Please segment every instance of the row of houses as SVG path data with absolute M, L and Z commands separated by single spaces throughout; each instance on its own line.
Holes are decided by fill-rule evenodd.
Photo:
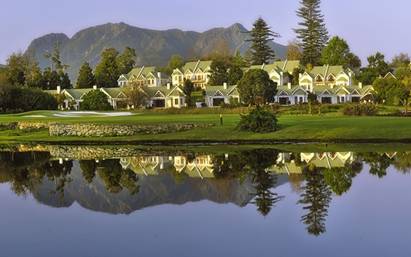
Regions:
M 84 97 L 88 93 L 93 90 L 99 90 L 105 94 L 111 106 L 115 109 L 122 108 L 133 108 L 130 103 L 127 88 L 123 87 L 105 88 L 99 88 L 95 87 L 87 89 L 66 89 L 62 90 L 58 86 L 56 90 L 46 90 L 46 92 L 55 95 L 60 95 L 64 96 L 63 104 L 62 108 L 79 110 Z M 165 86 L 158 86 L 152 87 L 144 86 L 138 87 L 147 97 L 146 107 L 153 108 L 181 108 L 186 106 L 186 95 L 181 86 L 173 86 L 169 83 Z M 236 86 L 229 86 L 225 84 L 221 86 L 208 87 L 204 89 L 204 94 L 205 104 L 210 107 L 220 106 L 223 103 L 228 104 L 233 101 L 240 102 L 240 96 Z
M 215 177 L 215 171 L 214 156 L 210 155 L 199 155 L 189 159 L 187 156 L 141 156 L 121 158 L 120 163 L 123 169 L 129 169 L 139 175 L 146 176 L 155 176 L 174 169 L 177 173 L 185 173 L 188 177 L 206 179 Z M 337 168 L 343 168 L 357 160 L 353 152 L 327 152 L 325 153 L 300 153 L 298 157 L 291 153 L 280 153 L 277 159 L 273 165 L 267 169 L 268 172 L 280 174 L 302 174 L 305 165 L 312 164 L 319 168 L 324 168 L 328 169 Z M 229 154 L 225 154 L 225 161 L 229 159 Z
M 333 66 L 327 65 L 314 67 L 310 70 L 306 70 L 298 74 L 298 83 L 294 81 L 293 77 L 296 70 L 301 70 L 301 66 L 299 61 L 276 61 L 271 64 L 255 65 L 244 69 L 244 72 L 253 69 L 261 69 L 267 72 L 271 80 L 277 84 L 278 91 L 273 101 L 282 105 L 292 105 L 308 102 L 309 93 L 317 95 L 317 101 L 326 104 L 337 104 L 341 103 L 367 101 L 372 100 L 373 87 L 370 85 L 364 86 L 360 83 L 354 86 L 354 72 L 349 69 L 342 66 Z M 217 106 L 216 102 L 223 101 L 217 99 L 219 95 L 224 95 L 219 87 L 208 86 L 209 79 L 211 74 L 211 61 L 200 61 L 188 62 L 181 68 L 175 69 L 170 77 L 156 71 L 156 67 L 139 67 L 132 70 L 129 74 L 121 75 L 118 81 L 118 86 L 123 87 L 131 84 L 152 87 L 160 87 L 168 83 L 174 86 L 183 86 L 184 81 L 188 79 L 192 81 L 195 86 L 209 92 L 214 91 L 215 95 L 208 94 L 209 98 L 205 101 L 208 106 Z
M 208 85 L 211 73 L 211 67 L 212 61 L 200 61 L 188 62 L 181 68 L 175 69 L 170 76 L 158 71 L 156 67 L 136 67 L 127 74 L 121 75 L 118 80 L 118 87 L 94 89 L 72 89 L 48 91 L 54 94 L 62 94 L 66 97 L 64 108 L 70 108 L 79 109 L 83 96 L 91 90 L 99 90 L 106 94 L 111 105 L 115 108 L 124 108 L 128 106 L 127 86 L 133 85 L 141 89 L 147 96 L 148 100 L 146 106 L 160 108 L 181 108 L 186 106 L 187 97 L 182 88 L 185 80 L 191 80 L 196 88 L 203 90 L 204 94 L 203 105 L 210 107 L 219 106 L 223 103 L 242 102 L 236 85 L 230 85 L 212 86 Z M 372 101 L 373 89 L 371 85 L 354 84 L 354 72 L 342 66 L 316 66 L 309 70 L 302 71 L 300 61 L 286 61 L 277 61 L 270 64 L 256 65 L 244 68 L 244 72 L 254 69 L 261 69 L 267 72 L 271 80 L 277 84 L 277 93 L 273 100 L 282 105 L 291 105 L 307 103 L 311 94 L 316 95 L 318 102 L 326 104 L 336 104 L 352 102 Z M 292 76 L 297 76 L 296 71 L 298 71 L 298 83 Z M 393 76 L 391 73 L 386 76 Z

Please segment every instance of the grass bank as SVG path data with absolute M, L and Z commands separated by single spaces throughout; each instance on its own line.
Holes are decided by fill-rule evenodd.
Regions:
M 240 118 L 239 114 L 223 114 L 224 126 L 219 126 L 219 114 L 180 114 L 146 113 L 136 114 L 131 116 L 113 117 L 99 117 L 91 115 L 86 117 L 56 117 L 53 112 L 33 112 L 16 115 L 0 115 L 0 123 L 23 121 L 46 122 L 81 123 L 103 123 L 136 124 L 181 123 L 216 123 L 216 127 L 203 129 L 198 128 L 188 131 L 155 135 L 139 135 L 127 137 L 50 137 L 47 130 L 32 131 L 6 130 L 0 131 L 0 142 L 34 142 L 95 143 L 175 143 L 222 143 L 227 142 L 231 143 L 292 142 L 411 142 L 411 118 L 401 117 L 351 117 L 338 114 L 316 115 L 280 115 L 279 120 L 281 128 L 278 132 L 263 134 L 237 131 L 235 128 Z

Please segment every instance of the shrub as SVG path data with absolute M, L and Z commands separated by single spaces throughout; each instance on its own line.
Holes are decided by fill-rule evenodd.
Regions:
M 237 129 L 244 131 L 250 131 L 258 133 L 266 133 L 276 131 L 278 127 L 278 124 L 276 116 L 273 112 L 267 110 L 259 106 L 258 105 L 255 109 L 251 110 L 247 115 L 241 115 L 240 121 L 237 126 Z
M 370 103 L 366 103 L 364 104 L 348 105 L 344 107 L 343 111 L 344 115 L 357 116 L 372 116 L 377 114 L 378 113 L 378 109 L 377 108 L 374 104 Z
M 81 110 L 82 110 L 105 111 L 113 109 L 111 105 L 109 104 L 107 96 L 102 92 L 97 90 L 93 90 L 89 92 L 83 97 L 83 102 L 81 102 L 80 106 Z
M 9 113 L 14 112 L 21 112 L 37 110 L 53 110 L 57 109 L 58 102 L 53 96 L 38 89 L 26 88 L 6 85 L 0 87 L 0 111 Z

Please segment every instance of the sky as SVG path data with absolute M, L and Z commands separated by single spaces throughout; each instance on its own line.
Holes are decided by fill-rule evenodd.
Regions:
M 0 63 L 4 63 L 9 55 L 13 52 L 24 51 L 33 39 L 48 33 L 62 32 L 71 37 L 78 31 L 87 27 L 112 22 L 123 22 L 144 28 L 159 29 L 179 28 L 185 30 L 203 31 L 215 27 L 226 27 L 238 22 L 242 24 L 247 28 L 251 28 L 253 21 L 260 17 L 264 18 L 272 28 L 282 36 L 276 41 L 285 45 L 296 37 L 292 29 L 297 27 L 298 19 L 295 13 L 299 6 L 299 0 L 209 0 L 205 1 L 183 0 L 67 0 L 0 0 Z M 330 35 L 338 35 L 347 40 L 353 52 L 357 54 L 363 61 L 369 55 L 379 51 L 383 52 L 388 59 L 401 52 L 411 53 L 411 35 L 410 31 L 411 17 L 411 0 L 322 0 L 322 9 Z

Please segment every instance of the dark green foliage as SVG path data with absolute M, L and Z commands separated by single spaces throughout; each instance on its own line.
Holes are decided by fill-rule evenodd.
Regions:
M 235 65 L 231 65 L 228 71 L 228 84 L 231 85 L 237 85 L 239 81 L 240 81 L 244 74 L 243 71 L 240 66 Z
M 42 89 L 47 90 L 53 90 L 55 89 L 61 84 L 60 77 L 57 71 L 53 70 L 52 72 L 51 68 L 46 68 L 43 73 L 42 82 Z
M 209 83 L 210 86 L 220 86 L 227 82 L 230 85 L 236 85 L 243 75 L 243 72 L 239 63 L 242 63 L 235 57 L 223 57 L 219 56 L 214 59 L 211 65 L 211 69 L 210 74 L 211 72 Z
M 298 203 L 303 205 L 303 210 L 307 212 L 302 216 L 301 221 L 307 225 L 307 229 L 308 233 L 313 235 L 318 236 L 326 232 L 325 220 L 328 215 L 328 210 L 329 204 L 331 200 L 332 191 L 325 181 L 323 172 L 319 169 L 314 166 L 310 165 L 304 169 L 303 173 L 306 180 L 306 184 L 303 188 L 303 192 Z
M 399 55 L 394 56 L 394 57 L 391 62 L 391 67 L 395 69 L 399 68 L 404 67 L 409 69 L 410 61 L 410 57 L 408 54 L 404 53 L 400 53 Z
M 374 95 L 376 102 L 382 103 L 390 105 L 403 105 L 409 97 L 409 92 L 400 81 L 394 78 L 389 77 L 385 78 L 380 78 L 374 81 L 374 91 L 375 89 Z
M 358 56 L 354 55 L 350 50 L 348 43 L 343 39 L 337 36 L 332 38 L 331 38 L 326 47 L 322 51 L 321 57 L 321 61 L 323 64 L 334 65 L 342 65 L 349 68 L 353 70 L 358 70 L 361 66 L 361 61 Z
M 271 80 L 267 72 L 263 70 L 259 69 L 253 69 L 247 72 L 246 72 L 242 79 L 238 83 L 238 89 L 241 96 L 242 101 L 246 104 L 250 105 L 261 104 L 273 101 L 275 95 L 277 90 L 277 84 Z
M 328 32 L 326 28 L 323 15 L 322 16 L 320 6 L 322 1 L 318 0 L 300 0 L 301 7 L 297 12 L 297 16 L 302 19 L 298 24 L 299 28 L 295 29 L 296 34 L 301 46 L 303 54 L 301 61 L 304 66 L 309 64 L 313 65 L 319 65 L 321 61 L 321 53 L 326 44 L 328 40 Z
M 96 174 L 96 170 L 97 166 L 95 161 L 93 160 L 80 160 L 79 162 L 83 177 L 84 178 L 86 182 L 90 184 L 93 180 Z
M 251 44 L 250 52 L 251 56 L 251 61 L 250 59 L 251 64 L 259 65 L 268 63 L 275 58 L 275 54 L 274 50 L 270 47 L 269 43 L 275 39 L 273 38 L 279 37 L 278 33 L 273 32 L 267 24 L 262 18 L 258 18 L 253 24 L 253 28 L 250 32 L 251 39 L 247 40 L 252 43 Z
M 328 169 L 324 170 L 324 175 L 325 183 L 330 186 L 330 188 L 335 194 L 340 196 L 347 192 L 351 187 L 352 183 L 352 179 L 361 171 L 362 167 L 362 162 L 354 162 L 353 164 L 346 167 L 340 168 L 336 168 Z
M 19 87 L 5 85 L 0 87 L 0 112 L 6 113 L 13 112 L 21 112 L 37 110 L 53 110 L 57 109 L 57 101 L 53 96 L 38 89 Z
M 159 68 L 160 73 L 161 72 L 164 72 L 165 74 L 170 75 L 173 73 L 174 69 L 180 68 L 184 66 L 184 59 L 179 55 L 172 55 L 169 60 L 166 66 L 164 67 Z
M 369 64 L 366 68 L 361 69 L 361 72 L 358 78 L 362 83 L 366 85 L 370 85 L 373 84 L 376 79 L 380 77 L 384 77 L 387 73 L 392 71 L 389 65 L 385 60 L 385 56 L 379 52 L 376 53 L 376 54 L 368 57 L 367 59 Z
M 364 162 L 368 164 L 370 167 L 370 171 L 369 169 L 370 174 L 374 175 L 380 178 L 382 178 L 386 176 L 388 167 L 391 165 L 392 161 L 386 154 L 382 153 L 365 153 L 361 155 L 361 156 Z
M 188 79 L 186 79 L 185 81 L 184 79 L 183 90 L 186 95 L 186 102 L 189 107 L 191 107 L 193 106 L 195 102 L 193 100 L 192 96 L 191 96 L 194 90 L 195 90 L 194 85 L 192 81 Z
M 378 108 L 372 103 L 364 103 L 360 104 L 354 104 L 346 105 L 343 110 L 344 115 L 355 116 L 375 116 L 378 112 Z
M 117 63 L 117 59 L 118 53 L 116 49 L 112 48 L 108 48 L 103 51 L 101 55 L 101 59 L 95 70 L 95 76 L 98 87 L 115 87 L 118 85 L 117 80 L 121 74 Z
M 228 74 L 229 64 L 227 59 L 225 58 L 219 57 L 221 58 L 216 58 L 212 61 L 210 75 L 209 85 L 212 86 L 218 86 L 228 82 Z
M 61 72 L 59 73 L 60 79 L 60 83 L 61 89 L 67 89 L 72 88 L 72 85 L 67 73 Z
M 83 102 L 81 102 L 80 106 L 81 110 L 82 110 L 105 111 L 113 109 L 111 105 L 109 104 L 107 96 L 102 92 L 98 90 L 92 90 L 86 94 L 83 98 Z
M 118 161 L 119 160 L 103 160 L 98 165 L 98 173 L 100 177 L 104 183 L 106 188 L 108 192 L 113 193 L 120 193 L 123 189 L 127 189 L 131 195 L 138 193 L 139 189 L 137 183 L 138 179 L 135 173 L 129 170 L 123 171 Z
M 241 119 L 236 128 L 243 131 L 249 131 L 259 133 L 266 133 L 276 131 L 278 127 L 277 119 L 275 114 L 259 106 L 258 106 L 245 115 L 241 115 Z
M 117 62 L 118 70 L 119 74 L 126 74 L 130 72 L 133 68 L 136 62 L 136 53 L 135 49 L 128 47 L 126 47 L 123 52 L 123 53 L 118 56 L 117 58 Z
M 93 71 L 90 66 L 88 62 L 86 62 L 81 66 L 77 80 L 76 87 L 77 88 L 92 88 L 95 84 L 96 83 L 94 73 L 93 75 Z

